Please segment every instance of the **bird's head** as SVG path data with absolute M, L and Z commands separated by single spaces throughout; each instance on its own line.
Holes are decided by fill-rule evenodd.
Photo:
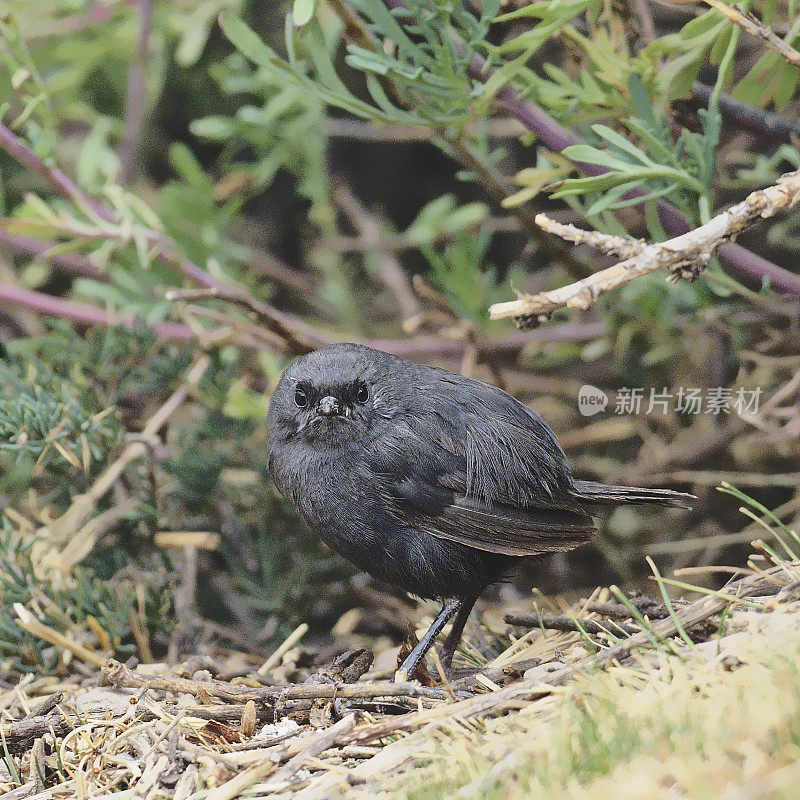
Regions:
M 331 448 L 362 445 L 370 439 L 381 422 L 391 418 L 401 406 L 400 399 L 402 375 L 397 375 L 397 363 L 406 363 L 394 357 L 362 346 L 342 343 L 328 346 L 297 359 L 283 373 L 271 399 L 268 420 L 273 443 L 302 437 L 309 445 Z

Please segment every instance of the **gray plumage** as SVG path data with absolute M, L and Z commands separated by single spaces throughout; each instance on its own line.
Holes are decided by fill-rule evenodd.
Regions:
M 555 436 L 540 416 L 495 386 L 353 344 L 334 344 L 297 359 L 285 370 L 271 399 L 268 421 L 270 432 L 270 471 L 279 490 L 332 549 L 378 579 L 421 597 L 475 598 L 488 585 L 500 579 L 519 557 L 571 549 L 590 539 L 595 531 L 591 514 L 598 505 L 640 503 L 687 506 L 691 496 L 663 489 L 638 489 L 574 480 Z

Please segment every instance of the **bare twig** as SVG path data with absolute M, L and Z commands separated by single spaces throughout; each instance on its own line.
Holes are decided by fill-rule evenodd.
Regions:
M 577 619 L 566 616 L 543 613 L 537 614 L 506 614 L 503 619 L 507 624 L 527 628 L 535 628 L 542 627 L 546 629 L 569 632 L 587 633 L 593 635 L 610 634 L 615 636 L 624 635 L 632 635 L 641 629 L 615 623 L 608 623 L 604 624 L 590 619 Z
M 621 619 L 627 619 L 631 618 L 631 612 L 629 608 L 621 603 L 603 602 L 605 603 L 594 602 L 587 604 L 587 611 L 598 613 L 604 616 Z M 642 615 L 652 620 L 657 619 L 663 619 L 669 616 L 669 613 L 663 605 L 657 608 L 657 603 L 649 598 L 645 598 L 648 602 L 645 604 L 634 598 L 628 598 L 633 606 L 639 610 Z
M 775 140 L 790 143 L 794 137 L 800 138 L 800 123 L 795 119 L 786 118 L 774 113 L 748 105 L 729 95 L 719 94 L 717 99 L 719 110 L 725 122 L 761 137 L 768 137 Z M 708 107 L 714 88 L 697 81 L 693 85 L 692 91 L 696 101 L 704 107 Z
M 365 142 L 394 143 L 416 142 L 429 144 L 431 140 L 431 132 L 427 126 L 406 124 L 378 125 L 356 119 L 338 118 L 328 118 L 323 121 L 322 126 L 325 135 L 332 138 L 342 138 Z M 517 138 L 525 133 L 525 128 L 516 120 L 504 118 L 494 118 L 478 122 L 468 123 L 464 132 L 470 136 L 484 134 L 493 139 Z
M 282 338 L 294 352 L 305 353 L 330 342 L 311 326 L 232 288 L 209 287 L 195 290 L 171 290 L 166 293 L 166 299 L 173 301 L 188 301 L 210 299 L 220 299 L 238 306 L 253 314 L 264 326 Z
M 249 250 L 247 261 L 250 269 L 255 273 L 263 276 L 274 282 L 291 289 L 306 296 L 313 295 L 318 290 L 318 282 L 313 275 L 293 268 L 284 263 L 272 253 L 251 244 Z
M 43 313 L 51 317 L 66 319 L 81 325 L 96 325 L 106 327 L 121 326 L 133 330 L 146 324 L 128 315 L 107 312 L 94 305 L 73 302 L 31 290 L 0 284 L 0 299 L 7 303 L 24 307 Z M 187 326 L 170 322 L 161 322 L 151 326 L 152 330 L 159 335 L 177 341 L 191 341 L 197 339 L 197 335 Z
M 4 124 L 0 123 L 0 146 L 21 164 L 50 184 L 66 197 L 74 202 L 76 206 L 102 219 L 110 222 L 113 218 L 109 211 L 88 196 L 64 173 L 56 166 L 47 164 L 29 148 Z
M 9 233 L 0 222 L 0 245 L 16 252 L 53 265 L 62 271 L 68 274 L 91 278 L 100 281 L 107 281 L 107 275 L 100 269 L 86 256 L 80 253 L 60 252 L 62 245 L 56 242 L 43 240 Z
M 46 773 L 45 752 L 44 741 L 43 737 L 39 737 L 35 742 L 34 746 L 31 751 L 29 769 L 30 780 L 35 784 L 35 792 L 41 792 L 45 789 L 43 778 Z
M 445 243 L 453 239 L 454 233 L 447 231 L 438 232 L 428 239 L 421 241 L 403 233 L 393 234 L 383 231 L 378 241 L 378 246 L 381 250 L 395 252 L 419 249 L 421 244 L 435 245 Z M 324 247 L 340 253 L 359 253 L 374 246 L 371 241 L 362 236 L 349 237 L 345 236 L 329 237 L 324 240 Z M 515 217 L 508 216 L 504 217 L 491 217 L 476 226 L 476 230 L 479 234 L 512 233 L 519 233 L 522 229 L 519 219 Z
M 656 40 L 657 36 L 652 15 L 647 4 L 647 0 L 633 0 L 633 4 L 636 14 L 639 19 L 641 27 L 642 39 L 645 44 L 650 44 Z
M 225 702 L 244 703 L 251 699 L 261 703 L 340 698 L 344 699 L 401 698 L 425 698 L 441 700 L 448 696 L 442 691 L 412 683 L 377 682 L 361 684 L 311 683 L 280 687 L 256 688 L 232 685 L 221 681 L 209 680 L 195 680 L 166 675 L 151 675 L 139 673 L 114 660 L 108 660 L 103 667 L 103 674 L 110 683 L 129 688 L 149 688 L 196 696 L 207 699 L 214 698 Z
M 257 671 L 257 674 L 262 675 L 266 674 L 280 664 L 283 657 L 289 650 L 293 648 L 308 631 L 309 627 L 307 623 L 301 623 L 268 658 Z
M 776 52 L 789 63 L 800 68 L 800 53 L 787 42 L 778 36 L 761 21 L 751 14 L 743 12 L 734 6 L 726 4 L 720 0 L 703 0 L 703 2 L 719 11 L 731 21 L 747 33 L 759 39 Z
M 302 750 L 274 773 L 269 783 L 276 784 L 289 779 L 299 770 L 308 759 L 315 757 L 329 748 L 334 746 L 354 728 L 357 714 L 351 713 L 329 728 L 319 734 Z
M 35 739 L 53 731 L 57 733 L 63 733 L 71 727 L 71 723 L 59 712 L 53 712 L 45 715 L 31 716 L 17 722 L 0 723 L 0 740 L 4 739 L 11 744 L 15 745 L 21 741 Z
M 541 321 L 562 307 L 588 309 L 600 295 L 660 268 L 670 269 L 669 279 L 676 280 L 682 277 L 692 280 L 703 269 L 720 246 L 760 220 L 792 207 L 800 200 L 800 170 L 784 174 L 775 186 L 753 192 L 742 202 L 715 217 L 707 223 L 687 233 L 664 242 L 647 245 L 591 231 L 582 231 L 574 226 L 560 224 L 541 214 L 537 216 L 537 222 L 546 230 L 569 240 L 604 249 L 608 252 L 635 252 L 623 261 L 582 280 L 559 289 L 534 295 L 520 295 L 517 300 L 493 305 L 489 311 L 492 318 L 514 317 Z
M 603 336 L 606 328 L 602 322 L 578 325 L 562 325 L 557 332 L 540 330 L 489 340 L 479 348 L 481 356 L 488 354 L 497 355 L 510 355 L 538 342 L 555 341 L 589 341 Z M 376 340 L 352 340 L 379 350 L 412 359 L 443 358 L 461 358 L 463 354 L 463 340 L 429 336 L 418 336 L 413 339 L 405 340 L 380 339 Z
M 17 618 L 17 623 L 20 628 L 33 635 L 56 646 L 61 649 L 69 651 L 82 660 L 101 668 L 107 659 L 105 655 L 88 649 L 82 645 L 43 623 L 32 615 L 21 603 L 15 603 L 14 608 Z
M 272 760 L 267 760 L 240 773 L 224 784 L 215 788 L 206 795 L 207 800 L 231 800 L 251 786 L 270 776 L 267 786 L 276 786 L 290 779 L 308 760 L 317 756 L 334 746 L 352 730 L 356 721 L 356 714 L 349 714 L 337 723 L 313 736 L 304 748 L 278 769 Z

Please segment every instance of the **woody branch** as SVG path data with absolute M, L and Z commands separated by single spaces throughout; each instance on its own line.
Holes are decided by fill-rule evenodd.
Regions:
M 612 236 L 559 223 L 542 214 L 537 215 L 536 222 L 546 231 L 572 242 L 615 254 L 623 260 L 586 278 L 558 289 L 533 295 L 520 293 L 515 301 L 495 304 L 489 309 L 492 319 L 512 317 L 525 324 L 545 321 L 554 311 L 564 308 L 588 309 L 603 294 L 661 268 L 669 269 L 668 280 L 675 281 L 681 278 L 693 280 L 706 265 L 719 247 L 759 221 L 795 205 L 800 199 L 800 169 L 783 175 L 774 186 L 753 192 L 742 202 L 731 207 L 696 229 L 660 243 L 648 244 L 631 238 Z

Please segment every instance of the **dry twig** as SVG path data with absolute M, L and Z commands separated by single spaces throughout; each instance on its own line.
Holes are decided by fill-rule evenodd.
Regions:
M 790 64 L 800 67 L 800 53 L 786 41 L 778 36 L 760 20 L 750 13 L 746 13 L 735 7 L 719 0 L 701 0 L 707 5 L 714 8 L 747 33 L 759 39 L 776 52 Z M 672 3 L 695 5 L 697 0 L 668 0 Z
M 103 668 L 104 677 L 113 685 L 131 688 L 150 688 L 197 696 L 209 701 L 215 699 L 225 702 L 244 703 L 251 699 L 257 702 L 270 703 L 295 700 L 324 699 L 368 699 L 381 697 L 446 699 L 447 695 L 442 690 L 421 686 L 416 683 L 404 683 L 384 682 L 348 684 L 324 683 L 311 683 L 280 687 L 251 688 L 214 680 L 194 680 L 165 675 L 150 675 L 139 673 L 114 660 L 109 660 Z
M 689 232 L 660 243 L 649 244 L 558 223 L 543 214 L 537 215 L 537 223 L 548 232 L 556 234 L 567 240 L 621 255 L 625 260 L 581 280 L 555 290 L 534 295 L 520 294 L 515 301 L 496 304 L 489 309 L 492 319 L 512 317 L 521 325 L 545 321 L 553 312 L 562 308 L 588 309 L 603 294 L 661 268 L 670 270 L 669 280 L 687 279 L 692 281 L 706 265 L 723 242 L 729 241 L 761 219 L 772 217 L 780 211 L 793 207 L 800 199 L 800 170 L 782 175 L 776 185 L 753 192 L 743 201 L 718 215 L 707 223 Z
M 551 630 L 576 632 L 594 635 L 632 635 L 638 632 L 639 628 L 612 622 L 602 623 L 589 619 L 579 619 L 561 615 L 540 613 L 538 614 L 506 614 L 504 618 L 505 624 L 532 629 L 540 627 Z

